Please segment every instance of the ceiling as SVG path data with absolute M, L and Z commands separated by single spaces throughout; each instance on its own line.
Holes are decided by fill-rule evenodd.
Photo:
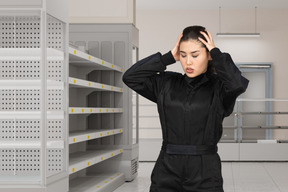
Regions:
M 226 8 L 232 8 L 247 9 L 256 7 L 261 8 L 288 8 L 288 0 L 136 0 L 136 9 L 141 10 L 182 10 L 205 9 L 218 9 L 219 7 Z

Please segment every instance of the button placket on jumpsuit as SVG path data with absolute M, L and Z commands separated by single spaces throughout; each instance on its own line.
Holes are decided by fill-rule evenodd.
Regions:
M 194 78 L 189 78 L 188 76 L 173 72 L 164 72 L 166 66 L 176 62 L 170 52 L 164 55 L 157 53 L 139 61 L 128 69 L 123 76 L 124 83 L 132 89 L 141 95 L 157 104 L 162 129 L 163 143 L 163 147 L 167 144 L 186 145 L 216 145 L 220 139 L 222 134 L 222 122 L 224 117 L 230 115 L 233 110 L 236 98 L 245 91 L 248 85 L 248 80 L 241 76 L 241 73 L 234 64 L 229 54 L 221 52 L 217 47 L 210 51 L 217 74 L 207 72 Z M 151 175 L 151 192 L 180 192 L 185 191 L 190 192 L 211 191 L 218 192 L 223 191 L 223 182 L 221 172 L 221 162 L 217 153 L 205 155 L 181 155 L 167 154 L 164 147 L 161 151 Z

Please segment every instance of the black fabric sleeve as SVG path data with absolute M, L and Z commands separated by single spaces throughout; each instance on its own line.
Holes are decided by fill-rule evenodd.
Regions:
M 225 116 L 229 116 L 233 111 L 233 110 L 237 97 L 241 94 L 245 92 L 248 86 L 249 80 L 242 76 L 240 71 L 234 63 L 231 57 L 228 53 L 223 53 L 217 48 L 213 48 L 210 52 L 217 75 L 217 76 L 221 82 L 220 94 L 225 110 Z
M 170 50 L 169 52 L 163 55 L 159 52 L 141 60 L 136 63 L 129 68 L 123 75 L 122 79 L 125 84 L 139 94 L 148 99 L 154 102 L 157 102 L 157 98 L 161 88 L 163 81 L 164 71 L 166 70 L 166 66 L 172 64 L 176 62 Z

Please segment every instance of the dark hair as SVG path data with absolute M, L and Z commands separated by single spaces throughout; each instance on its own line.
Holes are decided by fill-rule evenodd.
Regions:
M 203 48 L 204 46 L 206 50 L 208 52 L 209 52 L 208 48 L 198 39 L 199 37 L 203 39 L 204 40 L 206 40 L 205 36 L 200 33 L 201 31 L 207 34 L 208 35 L 205 27 L 201 26 L 200 26 L 194 25 L 196 26 L 192 26 L 186 27 L 183 31 L 183 35 L 181 39 L 180 38 L 180 43 L 184 41 L 194 40 L 200 42 Z M 209 71 L 211 73 L 216 73 L 215 68 L 213 64 L 213 61 L 208 61 L 208 67 L 207 71 Z
M 206 40 L 206 38 L 200 33 L 201 31 L 206 33 L 208 35 L 206 31 L 205 27 L 201 26 L 188 26 L 190 27 L 186 27 L 183 31 L 183 35 L 180 41 L 180 43 L 184 41 L 193 40 L 199 41 L 201 43 L 202 47 L 205 47 L 207 52 L 209 52 L 209 51 L 205 45 L 198 39 L 199 37 L 203 39 L 204 40 Z

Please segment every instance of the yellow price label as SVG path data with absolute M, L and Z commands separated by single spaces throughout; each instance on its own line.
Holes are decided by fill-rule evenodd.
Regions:
M 110 180 L 113 180 L 113 178 L 110 178 Z
M 102 64 L 104 64 L 104 61 L 102 61 Z
M 122 153 L 122 150 L 120 150 L 120 153 Z
M 90 109 L 91 114 L 93 111 L 93 109 Z
M 112 65 L 112 68 L 114 68 L 114 65 Z
M 108 183 L 108 181 L 103 182 L 106 183 Z
M 74 111 L 73 107 L 71 110 L 72 114 Z
M 101 86 L 102 90 L 104 87 L 102 84 Z
M 120 131 L 121 132 L 122 132 L 121 128 Z
M 75 168 L 72 168 L 72 172 L 75 172 Z
M 106 109 L 106 112 L 108 112 L 108 109 Z
M 74 82 L 75 85 L 76 83 L 76 79 L 75 78 L 73 82 Z
M 112 111 L 114 112 L 116 110 L 113 109 Z
M 109 132 L 107 132 L 107 135 L 109 135 Z
M 75 55 L 77 53 L 75 49 L 74 52 Z
M 97 186 L 97 188 L 101 188 L 101 186 Z
M 121 109 L 119 109 L 119 112 L 121 112 Z
M 101 157 L 101 160 L 103 160 L 103 157 Z
M 115 154 L 111 153 L 111 157 L 112 156 Z
M 82 109 L 82 112 L 84 112 L 84 109 Z
M 90 166 L 90 162 L 89 163 L 88 161 L 87 166 Z
M 99 109 L 99 112 L 101 112 L 101 109 Z
M 113 131 L 112 133 L 114 134 L 116 132 Z
M 111 87 L 111 90 L 113 90 L 113 87 Z
M 121 73 L 123 71 L 122 67 L 121 69 Z
M 122 88 L 120 90 L 122 93 Z
M 91 86 L 91 82 L 90 81 L 88 85 Z
M 100 134 L 101 138 L 103 135 L 101 132 Z
M 76 138 L 73 138 L 73 142 L 76 142 Z
M 91 56 L 89 56 L 89 60 L 91 60 Z
M 88 135 L 87 138 L 90 139 L 90 135 Z

